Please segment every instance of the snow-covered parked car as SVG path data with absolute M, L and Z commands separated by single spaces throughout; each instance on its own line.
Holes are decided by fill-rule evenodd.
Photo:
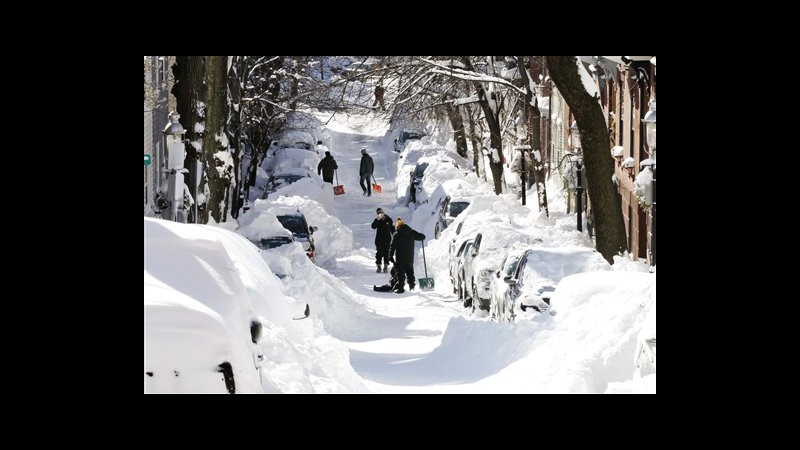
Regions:
M 407 142 L 411 140 L 418 140 L 422 138 L 427 135 L 425 132 L 419 129 L 403 129 L 398 137 L 395 141 L 394 146 L 394 151 L 398 152 L 402 152 Z
M 316 148 L 318 140 L 315 135 L 308 131 L 298 130 L 287 130 L 282 133 L 271 142 L 270 153 L 283 148 L 295 148 L 310 151 L 317 155 L 317 148 Z
M 566 276 L 584 272 L 588 272 L 610 270 L 610 264 L 595 250 L 590 248 L 577 246 L 563 246 L 559 247 L 540 247 L 530 248 L 525 251 L 514 273 L 504 281 L 509 285 L 504 297 L 501 309 L 507 311 L 506 316 L 510 320 L 514 319 L 517 309 L 522 310 L 521 304 L 540 312 L 551 307 L 549 300 L 559 281 Z
M 495 276 L 492 280 L 491 289 L 490 317 L 502 321 L 510 321 L 510 315 L 511 311 L 506 311 L 505 306 L 504 298 L 509 285 L 504 281 L 509 279 L 516 270 L 518 264 L 526 249 L 524 248 L 511 248 L 506 254 L 500 264 L 500 268 L 495 272 Z
M 292 148 L 281 148 L 269 153 L 268 157 L 264 165 L 264 169 L 269 175 L 287 169 L 298 168 L 307 170 L 312 172 L 316 172 L 320 159 L 317 155 L 304 149 Z
M 641 377 L 656 373 L 656 326 L 655 315 L 652 315 L 652 320 L 647 320 L 637 336 L 637 342 L 634 361 L 636 369 L 636 376 Z
M 263 356 L 256 344 L 261 337 L 261 323 L 255 317 L 251 324 L 251 345 L 243 341 L 244 337 L 238 334 L 220 314 L 193 298 L 179 295 L 172 289 L 149 289 L 149 295 L 145 295 L 145 393 L 261 393 L 260 368 Z
M 265 199 L 271 194 L 284 187 L 306 178 L 313 179 L 312 172 L 304 168 L 285 168 L 275 172 L 268 178 L 267 185 L 262 198 Z
M 145 272 L 144 306 L 145 322 L 145 393 L 262 393 L 261 366 L 264 357 L 259 343 L 262 338 L 262 321 L 255 302 L 259 301 L 244 286 L 228 253 L 228 246 L 248 245 L 230 232 L 199 225 L 189 225 L 154 219 L 145 218 Z M 281 302 L 284 296 L 280 295 L 274 299 Z

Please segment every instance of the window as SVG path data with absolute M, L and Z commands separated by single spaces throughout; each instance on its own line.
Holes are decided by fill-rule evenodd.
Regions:
M 166 83 L 166 79 L 165 75 L 166 71 L 166 57 L 162 56 L 157 58 L 157 65 L 158 69 L 157 80 L 160 83 Z

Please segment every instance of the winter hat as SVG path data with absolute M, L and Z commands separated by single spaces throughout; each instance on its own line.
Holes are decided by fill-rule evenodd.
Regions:
M 398 227 L 399 229 L 400 226 L 405 224 L 405 223 L 402 218 L 398 218 L 396 221 L 396 227 Z
M 365 147 L 366 148 L 362 148 L 361 151 L 362 154 L 367 154 L 367 148 Z
M 332 155 L 331 154 L 330 151 L 325 151 L 325 155 L 328 156 Z
M 380 208 L 377 208 L 376 213 L 377 214 L 381 213 L 383 212 L 382 208 L 378 207 Z

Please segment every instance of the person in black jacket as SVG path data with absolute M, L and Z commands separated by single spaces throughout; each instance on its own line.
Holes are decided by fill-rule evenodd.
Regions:
M 330 151 L 326 151 L 325 154 L 326 156 L 322 159 L 318 165 L 318 175 L 322 174 L 321 175 L 325 183 L 333 183 L 334 175 L 334 171 L 338 169 L 338 166 L 335 160 L 331 155 Z
M 386 273 L 388 269 L 389 257 L 389 251 L 392 238 L 392 234 L 395 230 L 392 219 L 383 212 L 382 208 L 377 208 L 376 212 L 377 216 L 371 224 L 371 228 L 377 230 L 375 238 L 377 272 L 381 273 L 381 261 L 383 261 L 383 268 L 382 272 Z
M 402 218 L 398 218 L 396 222 L 396 232 L 394 233 L 390 247 L 390 262 L 393 262 L 397 272 L 397 284 L 392 291 L 403 294 L 406 277 L 408 280 L 409 289 L 413 290 L 415 286 L 414 265 L 415 246 L 414 241 L 424 241 L 425 235 L 414 230 L 403 222 Z
M 360 169 L 359 171 L 360 179 L 359 183 L 364 195 L 371 196 L 371 180 L 373 176 L 374 168 L 374 163 L 366 148 L 361 149 L 362 157 L 360 163 Z

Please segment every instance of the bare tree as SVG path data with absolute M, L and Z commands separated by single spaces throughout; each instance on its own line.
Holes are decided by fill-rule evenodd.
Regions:
M 581 143 L 584 155 L 585 173 L 594 217 L 597 249 L 609 263 L 613 265 L 613 256 L 624 253 L 626 246 L 626 238 L 619 196 L 610 181 L 613 174 L 613 161 L 610 157 L 610 146 L 607 129 L 600 104 L 597 98 L 590 95 L 584 87 L 577 66 L 580 62 L 573 56 L 547 56 L 546 60 L 551 77 L 574 114 L 581 136 Z
M 210 56 L 205 58 L 206 68 L 204 74 L 205 102 L 206 108 L 205 133 L 203 137 L 203 159 L 205 164 L 208 183 L 206 191 L 208 198 L 208 211 L 217 223 L 226 221 L 230 193 L 229 189 L 235 177 L 232 162 L 230 158 L 229 145 L 226 131 L 227 113 L 227 89 L 226 74 L 227 56 Z
M 176 82 L 173 86 L 172 93 L 176 98 L 177 104 L 177 111 L 181 116 L 180 121 L 186 130 L 185 138 L 187 142 L 184 163 L 184 167 L 189 169 L 187 180 L 190 192 L 196 203 L 197 215 L 204 218 L 194 217 L 194 210 L 190 209 L 189 222 L 207 223 L 206 203 L 205 198 L 198 201 L 197 188 L 201 183 L 197 175 L 197 164 L 200 158 L 204 133 L 205 107 L 201 106 L 205 100 L 205 92 L 203 88 L 203 80 L 205 68 L 203 57 L 176 56 L 175 63 L 172 68 Z
M 547 198 L 546 186 L 544 174 L 544 165 L 542 159 L 543 151 L 540 132 L 540 119 L 541 115 L 534 95 L 534 91 L 538 85 L 538 77 L 541 73 L 541 57 L 530 57 L 529 62 L 530 78 L 525 68 L 523 56 L 517 56 L 516 58 L 520 76 L 524 87 L 526 91 L 525 100 L 525 110 L 526 122 L 528 125 L 528 139 L 530 143 L 534 158 L 532 158 L 533 166 L 532 170 L 537 192 L 539 211 L 544 211 L 549 218 L 549 212 Z
M 504 158 L 502 148 L 502 142 L 500 120 L 500 116 L 502 109 L 502 102 L 498 91 L 493 88 L 492 84 L 488 83 L 487 89 L 484 89 L 483 82 L 479 81 L 472 81 L 477 92 L 478 103 L 482 109 L 489 129 L 491 146 L 489 154 L 490 164 L 490 169 L 493 175 L 495 194 L 502 194 L 502 183 L 501 179 L 503 170 L 502 162 Z M 470 59 L 467 57 L 462 57 L 466 70 L 474 72 Z

